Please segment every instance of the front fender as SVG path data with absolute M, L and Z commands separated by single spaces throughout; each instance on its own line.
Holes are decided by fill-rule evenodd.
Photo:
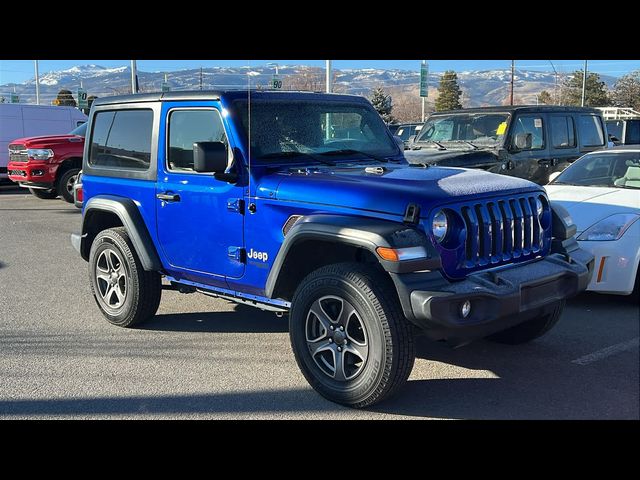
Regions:
M 359 247 L 370 251 L 378 260 L 381 265 L 387 272 L 402 273 L 425 270 L 434 270 L 441 267 L 440 257 L 427 238 L 425 234 L 412 226 L 403 223 L 364 217 L 358 217 L 339 215 L 319 214 L 302 217 L 288 232 L 275 260 L 266 282 L 265 290 L 267 298 L 272 295 L 283 265 L 291 249 L 299 242 L 312 239 Z M 423 247 L 426 254 L 423 258 L 394 262 L 380 258 L 376 251 L 376 247 L 398 248 Z

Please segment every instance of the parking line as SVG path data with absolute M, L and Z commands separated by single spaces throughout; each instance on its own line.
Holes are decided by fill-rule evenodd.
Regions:
M 630 349 L 637 348 L 640 344 L 640 337 L 636 337 L 630 340 L 613 345 L 576 359 L 571 362 L 572 363 L 580 365 L 585 365 L 607 357 Z

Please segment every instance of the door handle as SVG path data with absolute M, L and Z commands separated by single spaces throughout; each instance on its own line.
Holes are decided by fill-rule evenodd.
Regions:
M 163 193 L 156 194 L 156 198 L 167 202 L 179 202 L 180 200 L 180 195 L 176 194 L 173 194 L 165 192 Z
M 547 167 L 551 166 L 551 167 L 555 166 L 559 163 L 558 160 L 558 159 L 553 158 L 555 159 L 540 159 L 537 163 L 541 166 L 547 166 Z

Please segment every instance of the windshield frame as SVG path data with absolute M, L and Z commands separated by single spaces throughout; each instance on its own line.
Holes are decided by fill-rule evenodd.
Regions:
M 347 101 L 341 98 L 334 99 L 321 98 L 316 101 L 306 98 L 265 98 L 255 99 L 251 98 L 251 109 L 255 108 L 256 103 L 273 104 L 273 103 L 288 104 L 304 103 L 311 104 L 328 104 L 335 105 L 336 109 L 347 109 L 351 107 L 356 114 L 360 110 L 365 110 L 372 114 L 372 118 L 378 118 L 380 129 L 380 134 L 387 138 L 391 151 L 382 153 L 377 150 L 364 150 L 360 155 L 356 153 L 324 157 L 328 160 L 337 164 L 347 164 L 380 163 L 371 156 L 378 156 L 398 163 L 406 162 L 403 151 L 398 144 L 382 119 L 373 108 L 369 102 L 358 99 Z M 286 156 L 290 153 L 285 151 L 280 159 L 274 151 L 272 156 L 267 160 L 251 153 L 251 165 L 256 166 L 282 166 L 321 165 L 329 162 L 322 162 L 312 158 L 317 156 L 322 158 L 324 153 L 345 149 L 336 145 L 336 148 L 323 151 L 311 152 L 301 151 L 299 156 Z M 248 102 L 247 98 L 237 98 L 232 101 L 230 106 L 236 117 L 238 126 L 237 131 L 241 135 L 246 146 L 250 149 L 249 126 L 245 124 L 245 117 L 242 112 Z
M 420 144 L 424 145 L 435 144 L 433 140 L 425 140 L 421 137 L 428 131 L 427 124 L 433 119 L 448 117 L 463 116 L 471 117 L 474 116 L 499 115 L 505 116 L 506 125 L 504 133 L 499 140 L 492 144 L 482 143 L 476 143 L 475 140 L 435 140 L 439 143 L 446 145 L 448 150 L 452 146 L 460 145 L 472 148 L 467 142 L 474 144 L 478 149 L 489 148 L 499 148 L 504 146 L 507 138 L 513 117 L 513 112 L 505 110 L 501 111 L 480 111 L 468 112 L 463 109 L 458 112 L 438 112 L 431 115 L 426 119 L 420 132 L 414 140 L 414 144 Z

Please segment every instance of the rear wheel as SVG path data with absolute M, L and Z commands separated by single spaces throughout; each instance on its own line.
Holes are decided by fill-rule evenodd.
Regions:
M 89 257 L 90 285 L 95 301 L 105 317 L 112 324 L 123 327 L 132 327 L 154 316 L 160 303 L 162 287 L 160 273 L 144 270 L 124 226 L 101 231 L 95 238 L 92 244 Z
M 80 171 L 80 169 L 76 168 L 71 168 L 63 173 L 58 182 L 58 188 L 57 186 L 58 193 L 66 202 L 70 203 L 74 203 L 73 187 Z
M 41 189 L 29 188 L 30 193 L 38 198 L 43 199 L 53 199 L 57 198 L 58 194 L 56 190 L 54 189 Z
M 414 363 L 415 353 L 411 326 L 404 317 L 392 283 L 382 272 L 363 264 L 347 263 L 325 266 L 308 275 L 303 281 L 294 295 L 290 317 L 290 339 L 297 363 L 310 385 L 324 397 L 334 402 L 357 408 L 367 407 L 379 402 L 391 395 L 407 380 Z
M 515 345 L 527 343 L 547 333 L 559 320 L 562 314 L 565 303 L 564 300 L 557 303 L 551 313 L 538 317 L 532 319 L 519 324 L 506 330 L 500 331 L 485 338 L 496 343 Z

